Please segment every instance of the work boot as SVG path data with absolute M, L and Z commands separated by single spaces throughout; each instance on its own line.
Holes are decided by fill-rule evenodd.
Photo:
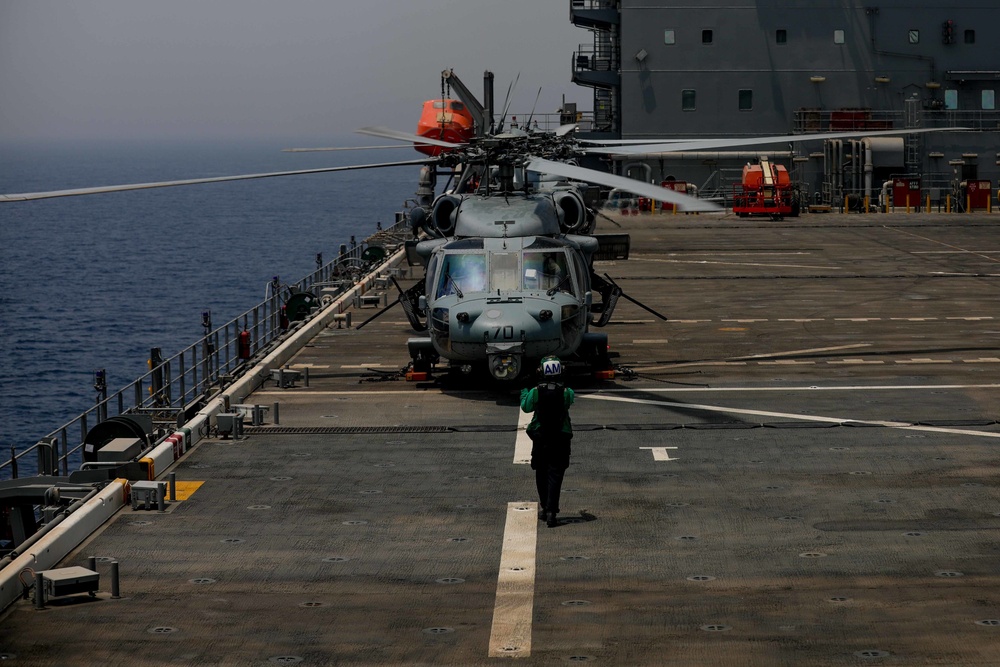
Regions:
M 557 512 L 547 512 L 547 526 L 551 528 L 551 527 L 555 527 L 558 525 L 557 516 Z
M 538 510 L 538 520 L 541 521 L 545 521 L 547 516 L 547 513 L 544 507 Z

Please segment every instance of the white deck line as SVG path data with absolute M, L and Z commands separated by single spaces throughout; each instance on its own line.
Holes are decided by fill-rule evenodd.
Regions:
M 518 414 L 518 426 L 515 444 L 514 458 L 513 464 L 529 464 L 530 462 L 532 443 L 525 430 L 532 419 L 533 413 L 525 413 L 519 409 Z
M 505 530 L 498 577 L 495 606 L 488 653 L 488 657 L 506 657 L 521 658 L 530 656 L 531 648 L 538 504 L 534 502 L 508 502 Z

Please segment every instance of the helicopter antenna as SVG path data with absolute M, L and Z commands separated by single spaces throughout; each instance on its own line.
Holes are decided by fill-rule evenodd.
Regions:
M 540 95 L 542 91 L 542 87 L 539 87 L 538 92 L 531 111 L 527 120 L 525 127 L 526 130 L 530 131 L 530 127 L 532 119 L 534 115 Z
M 446 80 L 442 75 L 441 82 L 441 99 L 442 97 L 441 105 L 442 109 L 438 117 L 440 120 L 440 125 L 439 138 L 443 139 L 446 121 L 446 114 L 444 113 L 446 105 L 445 101 L 450 95 L 450 83 L 446 82 Z M 447 95 L 446 92 L 446 85 L 447 87 Z
M 498 133 L 502 133 L 506 117 L 511 101 L 511 94 L 516 85 L 519 80 L 519 71 L 513 82 L 509 85 L 506 99 L 505 100 L 505 104 L 498 127 Z

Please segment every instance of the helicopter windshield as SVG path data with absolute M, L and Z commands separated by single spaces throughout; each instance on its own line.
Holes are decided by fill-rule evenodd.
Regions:
M 477 253 L 445 254 L 438 277 L 435 298 L 451 294 L 464 294 L 486 291 L 487 281 L 485 254 Z
M 561 251 L 533 252 L 524 252 L 524 290 L 544 290 L 557 289 L 571 294 L 575 294 L 574 284 L 570 276 L 565 253 Z
M 515 291 L 520 288 L 518 277 L 518 255 L 515 253 L 503 253 L 495 252 L 491 254 L 490 265 L 491 291 Z

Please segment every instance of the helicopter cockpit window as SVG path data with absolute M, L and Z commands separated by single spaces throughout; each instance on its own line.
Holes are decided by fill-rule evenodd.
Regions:
M 561 251 L 553 251 L 549 252 L 524 252 L 524 290 L 549 290 L 555 288 L 575 295 L 575 287 L 568 267 L 566 254 Z
M 514 253 L 503 253 L 495 252 L 491 254 L 490 273 L 490 291 L 515 291 L 520 289 L 518 277 L 518 255 Z
M 486 263 L 485 254 L 469 253 L 449 254 L 443 258 L 437 280 L 437 287 L 435 291 L 435 298 L 451 294 L 465 294 L 486 291 L 487 284 Z

